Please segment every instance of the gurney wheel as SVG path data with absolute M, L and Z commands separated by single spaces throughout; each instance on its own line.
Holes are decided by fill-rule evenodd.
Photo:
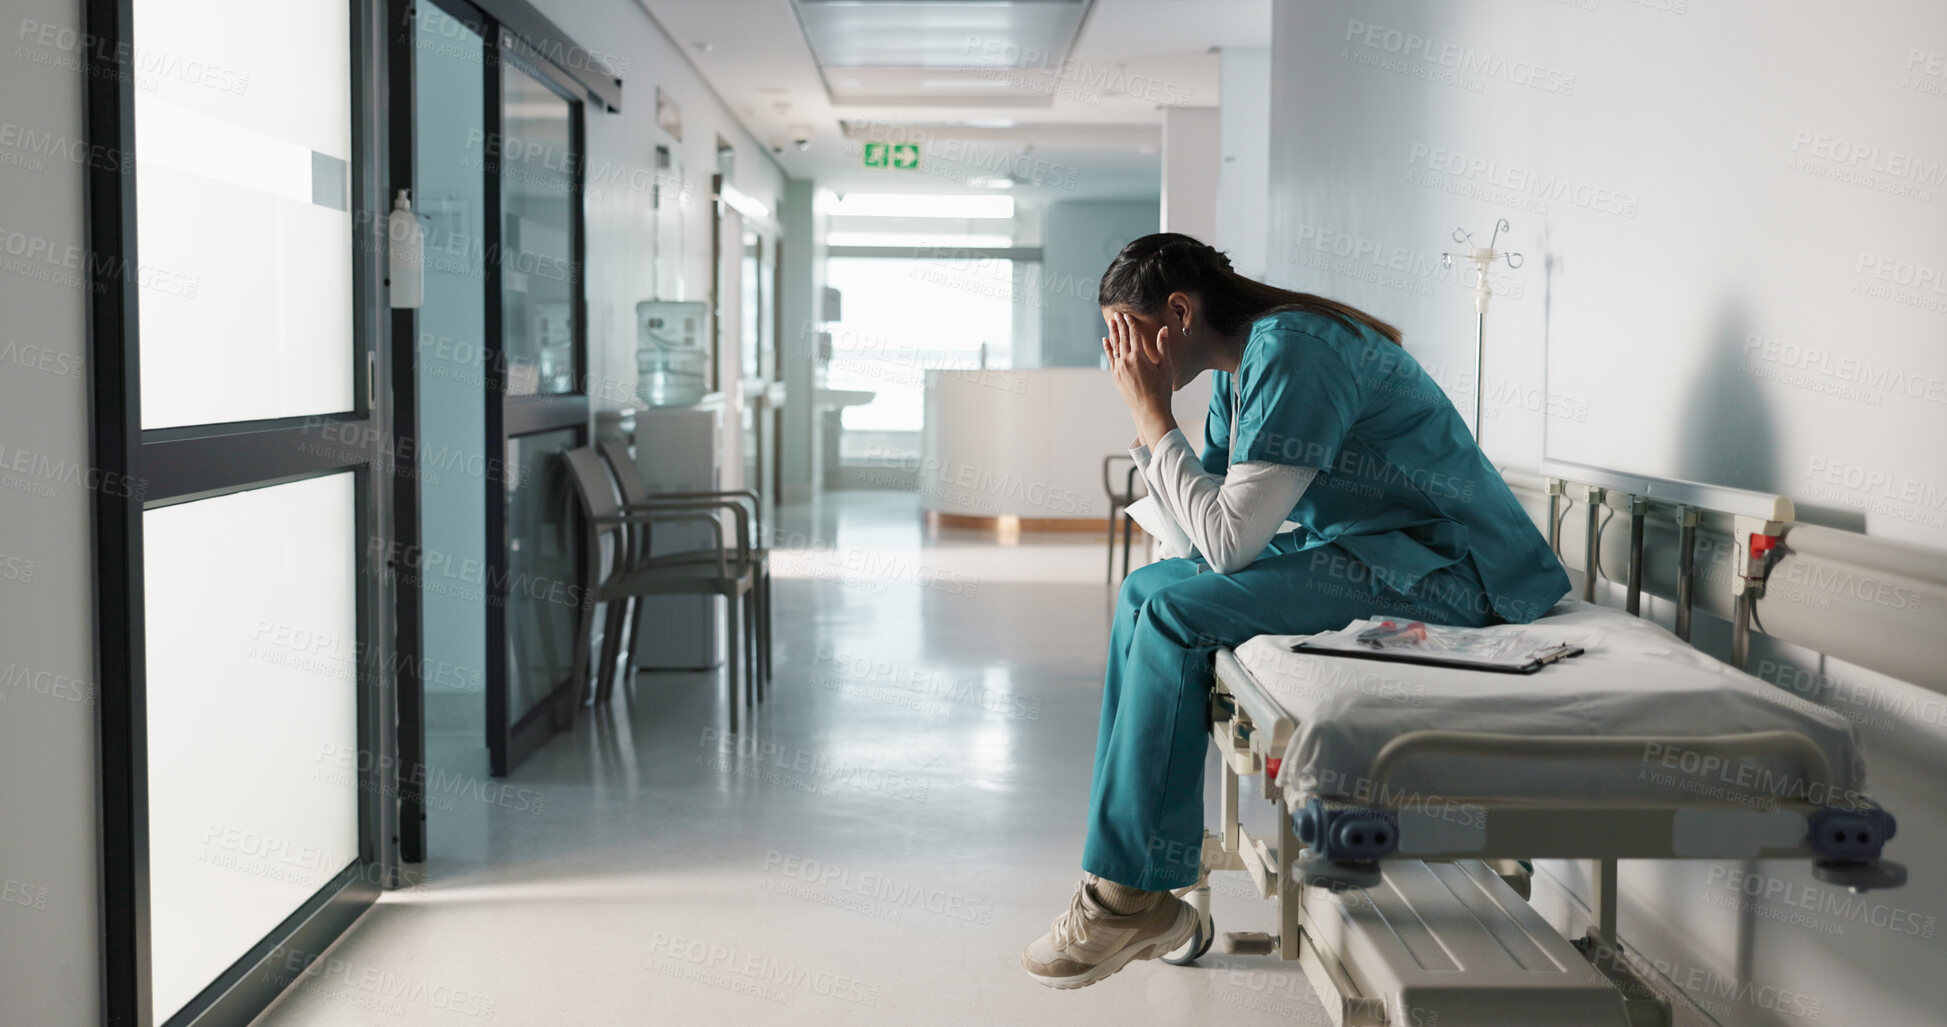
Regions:
M 1214 919 L 1205 914 L 1199 916 L 1195 932 L 1190 940 L 1177 949 L 1163 956 L 1162 961 L 1171 965 L 1189 965 L 1207 953 L 1211 947 L 1215 936 L 1214 927 Z

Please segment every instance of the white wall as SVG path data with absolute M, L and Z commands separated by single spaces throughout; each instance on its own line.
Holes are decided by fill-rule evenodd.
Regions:
M 788 398 L 780 415 L 781 451 L 781 501 L 809 500 L 821 475 L 815 391 L 819 383 L 815 365 L 818 324 L 822 323 L 822 293 L 824 282 L 823 215 L 816 209 L 814 184 L 805 180 L 787 180 L 783 205 L 784 261 L 779 284 L 780 323 L 779 360 Z
M 1403 73 L 1367 66 L 1368 47 L 1343 41 L 1352 19 L 1392 27 L 1410 13 L 1413 33 L 1516 58 L 1544 60 L 1548 25 L 1566 17 L 1597 18 L 1579 10 L 1546 11 L 1520 0 L 1479 4 L 1274 5 L 1267 275 L 1275 281 L 1347 301 L 1401 326 L 1413 351 L 1456 400 L 1472 396 L 1474 326 L 1468 290 L 1458 275 L 1440 268 L 1440 253 L 1455 248 L 1449 234 L 1462 225 L 1484 242 L 1495 218 L 1506 215 L 1515 229 L 1507 242 L 1531 261 L 1501 286 L 1489 320 L 1489 388 L 1519 396 L 1540 388 L 1544 334 L 1540 274 L 1547 262 L 1539 248 L 1548 228 L 1534 215 L 1406 181 L 1409 157 L 1422 147 L 1497 155 L 1505 164 L 1536 168 L 1545 148 L 1545 105 L 1561 98 L 1495 81 L 1483 93 L 1426 82 L 1411 65 Z M 1495 406 L 1487 428 L 1487 449 L 1496 459 L 1534 462 L 1541 456 L 1541 415 L 1511 404 Z M 1556 219 L 1604 217 L 1559 203 Z M 1604 18 L 1635 17 L 1638 11 L 1609 11 Z
M 1217 107 L 1169 107 L 1163 111 L 1161 198 L 1161 230 L 1187 234 L 1209 243 L 1216 235 L 1218 215 L 1218 185 L 1220 122 Z
M 1489 452 L 1503 460 L 1539 457 L 1545 421 L 1550 456 L 1794 495 L 1808 519 L 1929 544 L 1947 546 L 1947 451 L 1923 441 L 1947 425 L 1947 143 L 1946 80 L 1931 59 L 1947 46 L 1947 7 L 1915 0 L 1880 5 L 1864 20 L 1809 2 L 1539 4 L 1497 0 L 1470 4 L 1278 5 L 1275 53 L 1272 268 L 1297 283 L 1349 299 L 1403 324 L 1412 349 L 1471 397 L 1472 322 L 1463 287 L 1437 265 L 1456 225 L 1484 240 L 1496 216 L 1513 224 L 1506 242 L 1530 261 L 1508 279 L 1489 319 Z M 1487 66 L 1480 75 L 1424 59 L 1446 53 Z M 1880 297 L 1884 274 L 1927 281 Z
M 1048 206 L 1042 228 L 1043 259 L 1039 281 L 1042 307 L 1039 367 L 1099 367 L 1104 326 L 1095 298 L 1097 286 L 1112 257 L 1129 241 L 1158 230 L 1158 205 L 1149 201 L 1071 201 L 1054 203 Z
M 88 490 L 89 437 L 85 290 L 77 284 L 41 278 L 67 272 L 60 263 L 84 246 L 84 165 L 68 158 L 83 138 L 83 78 L 74 70 L 23 56 L 78 62 L 79 53 L 37 43 L 37 25 L 53 25 L 72 36 L 80 30 L 80 7 L 74 0 L 23 0 L 9 5 L 6 29 L 18 49 L 0 70 L 0 321 L 0 565 L 0 781 L 0 879 L 0 991 L 8 1023 L 75 1024 L 99 1022 L 98 858 L 91 494 Z
M 1270 51 L 1263 48 L 1227 48 L 1222 51 L 1217 180 L 1212 244 L 1227 253 L 1235 270 L 1248 277 L 1261 278 L 1265 272 L 1270 135 Z
M 1499 275 L 1489 321 L 1487 450 L 1507 462 L 1555 458 L 1793 495 L 1804 519 L 1940 547 L 1947 539 L 1947 188 L 1947 7 L 1921 0 L 1873 4 L 1870 13 L 1804 1 L 1597 0 L 1276 4 L 1272 47 L 1270 277 L 1349 301 L 1400 324 L 1411 349 L 1457 398 L 1472 403 L 1473 319 L 1465 282 L 1438 265 L 1457 225 L 1484 242 L 1496 217 L 1512 223 L 1503 247 L 1525 253 L 1526 267 Z M 1817 1000 L 1821 1023 L 1925 1023 L 1939 1020 L 1947 863 L 1942 857 L 1947 708 L 1939 697 L 1805 653 L 1758 653 L 1845 683 L 1810 695 L 1859 715 L 1874 792 L 1903 822 L 1889 853 L 1914 870 L 1908 888 L 1825 909 L 1803 864 L 1626 864 L 1622 932 L 1732 1025 L 1805 1022 L 1767 989 L 1792 988 Z M 1759 899 L 1724 887 L 1731 871 L 1765 873 Z M 1885 699 L 1865 708 L 1842 699 L 1855 687 Z M 1572 864 L 1550 866 L 1579 887 Z

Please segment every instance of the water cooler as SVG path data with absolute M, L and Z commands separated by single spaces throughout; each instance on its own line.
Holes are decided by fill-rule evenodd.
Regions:
M 689 405 L 639 408 L 635 414 L 635 457 L 639 473 L 650 493 L 710 491 L 722 488 L 722 455 L 720 444 L 724 411 L 721 401 L 707 400 Z M 714 668 L 720 662 L 721 600 L 705 596 L 649 596 L 638 603 L 637 670 L 686 670 Z M 652 557 L 706 548 L 711 545 L 709 525 L 678 521 L 652 528 Z

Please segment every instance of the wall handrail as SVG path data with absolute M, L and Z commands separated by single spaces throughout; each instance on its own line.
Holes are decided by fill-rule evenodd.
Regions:
M 1534 473 L 1541 477 L 1597 486 L 1667 504 L 1693 507 L 1773 522 L 1788 523 L 1795 520 L 1795 506 L 1789 497 L 1686 480 L 1654 478 L 1564 461 L 1544 460 Z
M 1947 636 L 1947 551 L 1828 527 L 1774 519 L 1795 514 L 1790 498 L 1697 483 L 1650 477 L 1551 460 L 1538 467 L 1509 466 L 1500 469 L 1511 488 L 1548 508 L 1543 523 L 1551 546 L 1569 563 L 1576 547 L 1584 574 L 1584 597 L 1593 598 L 1597 578 L 1625 586 L 1629 612 L 1640 614 L 1639 596 L 1646 591 L 1675 602 L 1676 634 L 1688 640 L 1692 606 L 1698 602 L 1733 622 L 1732 665 L 1745 668 L 1752 631 L 1947 695 L 1947 662 L 1934 658 L 1938 639 Z M 1630 520 L 1629 546 L 1604 532 L 1616 512 Z M 1586 526 L 1571 523 L 1561 503 L 1579 501 L 1587 506 Z M 1729 589 L 1699 593 L 1696 586 L 1728 579 Z M 1665 560 L 1646 560 L 1643 550 L 1647 538 Z M 1564 538 L 1563 526 L 1579 530 L 1580 538 Z

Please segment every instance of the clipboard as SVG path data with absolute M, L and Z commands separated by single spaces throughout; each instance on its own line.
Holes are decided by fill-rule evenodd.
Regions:
M 1533 674 L 1547 665 L 1582 654 L 1582 647 L 1534 637 L 1526 631 L 1496 631 L 1378 618 L 1353 621 L 1343 629 L 1313 635 L 1289 646 L 1293 652 L 1506 673 Z
M 1290 647 L 1292 651 L 1330 656 L 1503 673 L 1534 674 L 1547 665 L 1580 655 L 1584 652 L 1584 648 L 1563 644 L 1539 651 L 1529 660 L 1517 663 L 1474 660 L 1395 649 L 1346 649 L 1312 645 L 1300 641 Z

